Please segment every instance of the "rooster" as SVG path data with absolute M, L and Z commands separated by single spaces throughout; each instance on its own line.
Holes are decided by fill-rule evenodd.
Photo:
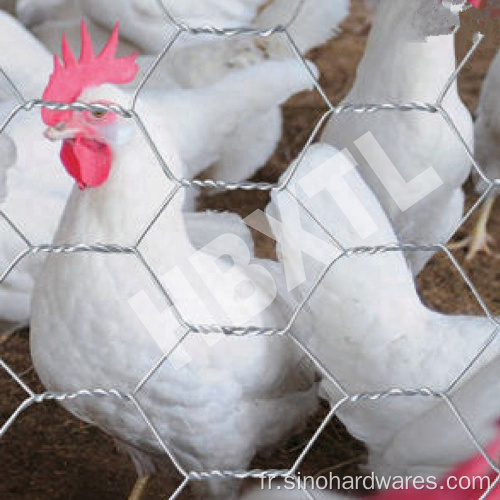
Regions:
M 266 161 L 281 137 L 281 128 L 274 129 L 274 135 L 264 135 L 257 148 L 248 148 L 245 156 L 239 148 L 246 144 L 248 137 L 242 137 L 238 148 L 234 149 L 241 123 L 256 128 L 255 134 L 262 134 L 253 118 L 255 114 L 268 114 L 270 109 L 287 100 L 290 95 L 313 86 L 305 69 L 292 60 L 269 60 L 250 68 L 242 68 L 211 84 L 199 89 L 171 89 L 166 91 L 160 82 L 142 90 L 136 107 L 155 142 L 161 147 L 163 143 L 162 130 L 169 129 L 183 162 L 180 176 L 189 179 L 216 163 L 239 165 L 244 178 L 257 165 Z M 0 207 L 20 228 L 34 244 L 42 244 L 52 240 L 72 185 L 57 164 L 57 148 L 42 137 L 43 126 L 33 113 L 19 113 L 6 130 L 16 151 L 15 155 L 5 153 L 0 172 L 0 188 L 4 195 Z M 38 98 L 45 90 L 40 74 L 49 74 L 52 68 L 52 58 L 45 48 L 8 14 L 0 12 L 0 25 L 3 34 L 13 41 L 13 46 L 20 48 L 13 58 L 10 51 L 0 53 L 0 65 L 26 98 Z M 43 259 L 41 254 L 35 259 L 23 259 L 0 285 L 0 317 L 14 327 L 26 325 L 30 314 L 29 306 L 33 283 Z M 4 221 L 0 221 L 0 274 L 4 271 L 25 247 L 24 243 Z M 4 119 L 16 104 L 8 86 L 0 87 L 0 116 Z M 193 207 L 196 194 L 195 190 L 189 190 L 186 205 Z M 125 84 L 129 102 L 134 90 L 132 82 Z M 240 180 L 234 168 L 227 175 L 228 180 Z M 70 51 L 68 43 L 64 37 L 64 52 L 69 58 Z M 80 29 L 88 39 L 87 26 L 82 23 Z M 44 177 L 40 176 L 39 164 L 44 164 Z M 240 96 L 252 94 L 256 99 L 242 99 Z M 26 209 L 34 203 L 39 210 L 34 211 Z M 112 37 L 118 39 L 118 31 L 116 27 Z M 277 121 L 281 124 L 279 111 Z
M 165 306 L 165 297 L 142 263 L 159 277 L 177 309 L 178 315 L 168 309 L 160 319 L 161 338 L 183 337 L 187 325 L 255 325 L 259 327 L 284 326 L 286 307 L 272 276 L 280 277 L 273 264 L 244 262 L 251 252 L 235 234 L 228 235 L 239 254 L 226 245 L 220 249 L 216 240 L 197 253 L 188 236 L 191 216 L 182 214 L 184 190 L 168 179 L 142 135 L 135 129 L 133 120 L 111 110 L 55 110 L 44 108 L 42 113 L 47 139 L 62 140 L 61 161 L 76 185 L 67 204 L 55 238 L 54 245 L 103 242 L 130 247 L 140 238 L 139 250 L 144 261 L 125 255 L 72 254 L 48 256 L 33 294 L 30 346 L 35 369 L 48 390 L 65 392 L 98 387 L 114 388 L 125 394 L 134 394 L 144 416 L 134 404 L 114 398 L 78 398 L 61 402 L 71 413 L 109 433 L 131 456 L 140 478 L 130 498 L 139 499 L 146 477 L 160 465 L 166 450 L 179 468 L 187 472 L 245 469 L 258 449 L 273 444 L 300 426 L 317 406 L 316 388 L 311 370 L 297 366 L 302 361 L 293 343 L 283 336 L 240 338 L 223 336 L 218 329 L 200 339 L 194 331 L 187 335 L 186 342 L 166 356 L 131 304 L 136 296 L 150 297 L 151 308 Z M 134 56 L 115 58 L 118 42 L 117 30 L 97 57 L 93 53 L 91 40 L 84 28 L 81 55 L 79 61 L 63 43 L 63 63 L 55 56 L 55 68 L 43 96 L 45 100 L 71 103 L 77 100 L 87 104 L 124 105 L 129 96 L 117 86 L 133 79 L 138 71 Z M 239 483 L 233 479 L 213 479 L 195 482 L 197 499 L 236 499 Z M 183 168 L 168 129 L 162 130 L 162 152 L 168 168 L 179 177 Z M 229 228 L 226 214 L 205 214 L 202 223 L 195 213 L 197 228 L 207 236 Z M 186 346 L 194 357 L 182 365 L 180 351 Z M 156 215 L 156 222 L 141 239 L 139 235 Z M 171 200 L 164 212 L 157 211 L 168 196 Z M 229 285 L 222 275 L 234 277 L 236 288 Z M 240 220 L 238 231 L 250 236 Z M 226 273 L 216 272 L 222 265 Z

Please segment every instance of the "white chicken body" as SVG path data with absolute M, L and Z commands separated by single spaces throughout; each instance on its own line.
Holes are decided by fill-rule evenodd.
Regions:
M 33 244 L 42 244 L 52 240 L 71 185 L 66 175 L 57 168 L 57 148 L 50 144 L 39 135 L 40 139 L 35 141 L 37 148 L 35 155 L 29 148 L 15 148 L 15 143 L 19 140 L 23 141 L 27 130 L 37 134 L 43 134 L 43 127 L 38 127 L 39 123 L 31 123 L 22 117 L 17 124 L 12 126 L 8 137 L 15 152 L 12 163 L 6 172 L 5 197 L 0 203 L 0 209 Z M 24 259 L 16 265 L 0 288 L 0 317 L 13 327 L 25 325 L 29 316 L 29 308 L 34 280 L 37 274 L 41 260 L 38 256 Z M 0 269 L 4 272 L 27 246 L 8 224 L 3 219 L 0 228 Z M 39 175 L 42 169 L 51 182 L 40 181 L 36 187 L 37 197 L 33 200 L 33 185 L 31 179 L 44 176 Z
M 165 362 L 137 394 L 138 401 L 173 453 L 188 470 L 199 471 L 246 468 L 257 449 L 276 441 L 302 423 L 314 409 L 316 397 L 310 376 L 296 369 L 301 358 L 285 338 L 226 338 L 219 334 L 208 334 L 205 342 L 192 334 L 185 345 L 192 346 L 192 360 L 179 368 Z M 139 293 L 149 296 L 161 312 L 167 305 L 141 264 L 130 256 L 66 255 L 48 257 L 34 294 L 31 333 L 31 350 L 37 372 L 48 390 L 75 391 L 85 388 L 106 387 L 130 393 L 164 354 L 128 301 Z M 178 193 L 139 248 L 158 277 L 173 272 L 167 287 L 185 319 L 192 324 L 228 324 L 228 315 L 237 321 L 263 327 L 283 325 L 283 309 L 274 297 L 271 274 L 263 269 L 247 268 L 237 262 L 233 270 L 239 283 L 253 278 L 256 292 L 242 299 L 235 290 L 220 304 L 222 281 L 209 267 L 201 276 L 193 275 L 195 294 L 176 273 L 185 268 L 195 251 L 188 238 L 181 210 L 183 193 Z M 56 243 L 87 242 L 108 242 L 130 245 L 153 216 L 168 192 L 169 183 L 142 140 L 137 136 L 117 153 L 108 182 L 96 190 L 73 191 L 56 237 Z M 95 424 L 129 446 L 140 473 L 150 470 L 162 448 L 133 404 L 125 404 L 112 398 L 82 398 L 64 402 L 65 407 L 80 418 Z M 203 498 L 235 498 L 237 488 L 229 481 L 213 482 Z M 162 327 L 167 337 L 179 331 L 179 324 L 172 316 L 164 318 Z M 166 161 L 178 173 L 180 167 L 174 153 Z M 273 303 L 270 307 L 248 316 L 259 305 Z M 218 227 L 218 216 L 213 214 L 212 227 Z M 164 146 L 173 152 L 173 143 Z M 215 293 L 219 302 L 209 298 Z
M 349 395 L 382 392 L 392 388 L 413 389 L 428 387 L 436 391 L 444 391 L 462 372 L 480 351 L 495 329 L 493 323 L 485 317 L 447 316 L 427 310 L 421 303 L 403 256 L 396 252 L 383 252 L 372 254 L 346 256 L 337 261 L 326 275 L 321 285 L 307 304 L 314 321 L 313 331 L 306 343 L 331 372 Z M 436 473 L 467 458 L 475 450 L 460 424 L 450 427 L 450 411 L 445 402 L 437 398 L 392 397 L 373 401 L 367 400 L 342 405 L 336 413 L 353 435 L 367 444 L 369 449 L 369 467 L 393 475 L 422 473 L 421 467 L 426 467 L 426 473 Z M 347 206 L 345 193 L 334 199 L 325 189 L 338 189 L 338 182 L 323 177 L 322 191 L 314 196 L 307 196 L 300 186 L 313 191 L 314 179 L 307 179 L 314 167 L 331 158 L 336 151 L 319 144 L 311 150 L 292 183 L 299 199 L 344 248 L 385 245 L 395 242 L 394 231 L 372 192 L 354 170 L 344 177 L 351 194 L 360 200 L 379 228 L 368 238 L 362 239 L 349 222 L 359 220 L 359 208 L 353 203 Z M 495 380 L 500 367 L 500 346 L 497 339 L 483 354 L 469 370 L 453 392 L 452 400 L 460 400 L 460 409 L 467 417 L 475 435 L 484 445 L 495 433 L 495 423 L 500 411 L 497 397 L 491 397 L 497 386 Z M 268 208 L 269 214 L 278 219 L 276 206 L 283 215 L 292 201 L 283 195 L 273 195 L 273 202 Z M 303 230 L 328 242 L 323 230 L 304 214 L 301 220 Z M 333 406 L 343 394 L 325 378 L 322 387 Z M 307 275 L 311 281 L 325 267 L 308 256 L 305 261 Z M 293 244 L 293 232 L 283 238 L 291 238 L 285 246 L 281 245 L 281 256 Z M 331 260 L 340 254 L 333 246 Z M 331 163 L 328 171 L 333 172 L 337 164 Z
M 199 89 L 177 89 L 167 93 L 161 89 L 153 89 L 142 94 L 138 101 L 137 110 L 143 118 L 151 135 L 156 143 L 161 145 L 164 128 L 171 130 L 182 159 L 185 163 L 183 175 L 188 178 L 193 178 L 209 167 L 213 178 L 219 180 L 234 181 L 246 179 L 254 173 L 256 165 L 263 165 L 274 151 L 281 137 L 282 122 L 281 109 L 275 105 L 284 103 L 290 95 L 311 88 L 313 84 L 305 69 L 292 60 L 275 61 L 268 60 L 252 68 L 246 68 L 230 73 L 221 81 Z M 155 108 L 159 100 L 168 112 L 158 113 Z M 283 81 L 278 85 L 273 85 L 278 79 Z M 251 130 L 250 136 L 245 133 Z M 315 67 L 311 65 L 313 73 Z
M 461 219 L 463 212 L 464 196 L 461 187 L 470 173 L 471 163 L 462 144 L 438 113 L 418 112 L 383 111 L 375 113 L 356 114 L 350 113 L 333 117 L 328 124 L 322 139 L 340 149 L 349 148 L 358 163 L 359 172 L 376 194 L 393 225 L 400 241 L 421 244 L 446 243 Z M 345 102 L 358 104 L 381 103 L 435 102 L 455 68 L 454 36 L 450 34 L 431 37 L 424 41 L 418 21 L 422 15 L 415 12 L 434 4 L 443 11 L 432 15 L 436 18 L 443 16 L 442 24 L 447 23 L 449 11 L 432 0 L 414 1 L 400 0 L 382 0 L 379 4 L 365 54 L 358 68 L 356 80 Z M 382 182 L 364 156 L 353 147 L 353 143 L 368 133 L 372 134 L 407 183 L 432 167 L 440 180 L 440 185 L 409 208 L 402 209 L 388 189 L 392 181 Z M 473 141 L 472 121 L 469 113 L 461 101 L 454 81 L 443 102 L 444 108 L 471 149 Z M 413 274 L 418 274 L 432 254 L 428 252 L 407 254 Z M 410 190 L 408 196 L 414 195 Z
M 27 99 L 40 97 L 45 84 L 44 78 L 40 76 L 50 74 L 52 67 L 52 60 L 49 54 L 42 44 L 31 35 L 19 22 L 6 12 L 0 11 L 0 24 L 2 36 L 9 41 L 9 50 L 2 51 L 0 55 L 0 66 L 3 70 Z M 0 102 L 13 99 L 12 92 L 4 80 L 0 77 Z

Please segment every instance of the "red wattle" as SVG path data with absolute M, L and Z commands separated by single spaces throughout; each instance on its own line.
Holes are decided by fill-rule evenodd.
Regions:
M 60 156 L 63 164 L 68 172 L 77 182 L 80 189 L 84 189 L 90 187 L 97 187 L 103 184 L 107 179 L 110 172 L 112 160 L 112 153 L 111 149 L 107 144 L 82 136 L 78 136 L 74 139 L 70 140 L 64 140 Z

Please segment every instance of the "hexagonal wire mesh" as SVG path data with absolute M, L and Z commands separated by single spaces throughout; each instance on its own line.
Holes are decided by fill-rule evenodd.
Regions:
M 0 439 L 24 411 L 33 405 L 50 401 L 61 401 L 79 398 L 116 398 L 134 406 L 163 450 L 183 477 L 183 481 L 170 498 L 177 498 L 190 481 L 205 481 L 211 478 L 237 478 L 296 477 L 297 471 L 327 425 L 343 405 L 359 403 L 366 400 L 379 401 L 389 398 L 436 398 L 444 401 L 472 443 L 483 456 L 497 477 L 483 497 L 487 496 L 500 482 L 500 469 L 491 459 L 450 397 L 453 391 L 498 335 L 500 324 L 491 312 L 467 274 L 447 247 L 441 243 L 431 245 L 395 244 L 349 248 L 341 248 L 341 254 L 336 256 L 317 278 L 295 311 L 285 328 L 191 324 L 184 318 L 159 278 L 140 251 L 139 246 L 180 189 L 269 191 L 286 191 L 330 237 L 334 238 L 288 188 L 288 184 L 326 120 L 334 114 L 349 113 L 405 112 L 437 114 L 441 117 L 461 143 L 475 170 L 488 186 L 482 195 L 464 216 L 450 236 L 469 219 L 478 208 L 500 185 L 500 181 L 488 179 L 451 118 L 441 104 L 458 75 L 479 45 L 483 35 L 477 35 L 471 48 L 448 80 L 435 102 L 381 103 L 351 103 L 334 106 L 319 83 L 297 47 L 289 31 L 305 2 L 301 0 L 287 23 L 264 30 L 246 27 L 226 29 L 212 26 L 192 27 L 177 21 L 159 0 L 157 1 L 165 17 L 165 22 L 175 27 L 175 32 L 137 86 L 128 109 L 115 105 L 98 104 L 45 102 L 40 99 L 27 100 L 1 67 L 1 75 L 19 103 L 0 126 L 1 135 L 18 113 L 29 112 L 42 107 L 54 110 L 68 110 L 112 111 L 135 122 L 168 179 L 175 184 L 174 190 L 168 194 L 162 206 L 145 228 L 133 246 L 124 246 L 113 244 L 85 244 L 57 245 L 51 244 L 34 245 L 10 216 L 0 209 L 0 215 L 24 244 L 25 248 L 0 275 L 0 283 L 4 282 L 20 262 L 37 254 L 61 254 L 80 253 L 103 254 L 127 254 L 136 258 L 150 276 L 184 329 L 184 335 L 151 369 L 130 393 L 124 393 L 114 388 L 83 388 L 72 393 L 34 392 L 6 362 L 0 358 L 0 366 L 26 394 L 25 398 L 0 429 Z M 281 34 L 285 37 L 292 52 L 312 80 L 315 88 L 329 109 L 319 120 L 302 150 L 295 165 L 281 183 L 230 182 L 211 179 L 206 180 L 177 178 L 165 161 L 135 108 L 139 94 L 182 32 L 194 36 L 209 34 L 229 38 L 242 36 L 265 37 Z M 358 255 L 373 255 L 386 252 L 400 252 L 405 251 L 443 252 L 456 269 L 473 294 L 492 326 L 493 331 L 476 355 L 445 390 L 438 391 L 428 387 L 391 387 L 376 393 L 349 393 L 336 378 L 291 330 L 296 318 L 322 283 L 329 271 L 339 260 Z M 182 466 L 137 399 L 138 392 L 190 333 L 205 334 L 221 331 L 228 336 L 275 335 L 287 335 L 313 361 L 319 372 L 339 390 L 343 397 L 330 410 L 290 468 L 285 470 L 225 470 L 189 471 Z M 309 498 L 315 498 L 306 490 L 305 495 Z

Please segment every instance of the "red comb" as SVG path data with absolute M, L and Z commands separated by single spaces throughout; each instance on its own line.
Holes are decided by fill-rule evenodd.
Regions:
M 136 76 L 138 69 L 136 62 L 137 53 L 121 58 L 116 57 L 119 40 L 118 30 L 119 26 L 117 22 L 109 39 L 99 55 L 95 56 L 91 38 L 83 19 L 81 26 L 81 34 L 82 44 L 80 57 L 78 61 L 70 48 L 64 34 L 62 38 L 62 53 L 63 65 L 57 55 L 54 56 L 54 69 L 43 95 L 43 100 L 67 103 L 75 102 L 84 89 L 97 86 L 105 83 L 120 84 L 131 82 Z M 61 122 L 68 121 L 71 111 L 53 111 L 42 107 L 42 119 L 47 125 L 54 126 Z

